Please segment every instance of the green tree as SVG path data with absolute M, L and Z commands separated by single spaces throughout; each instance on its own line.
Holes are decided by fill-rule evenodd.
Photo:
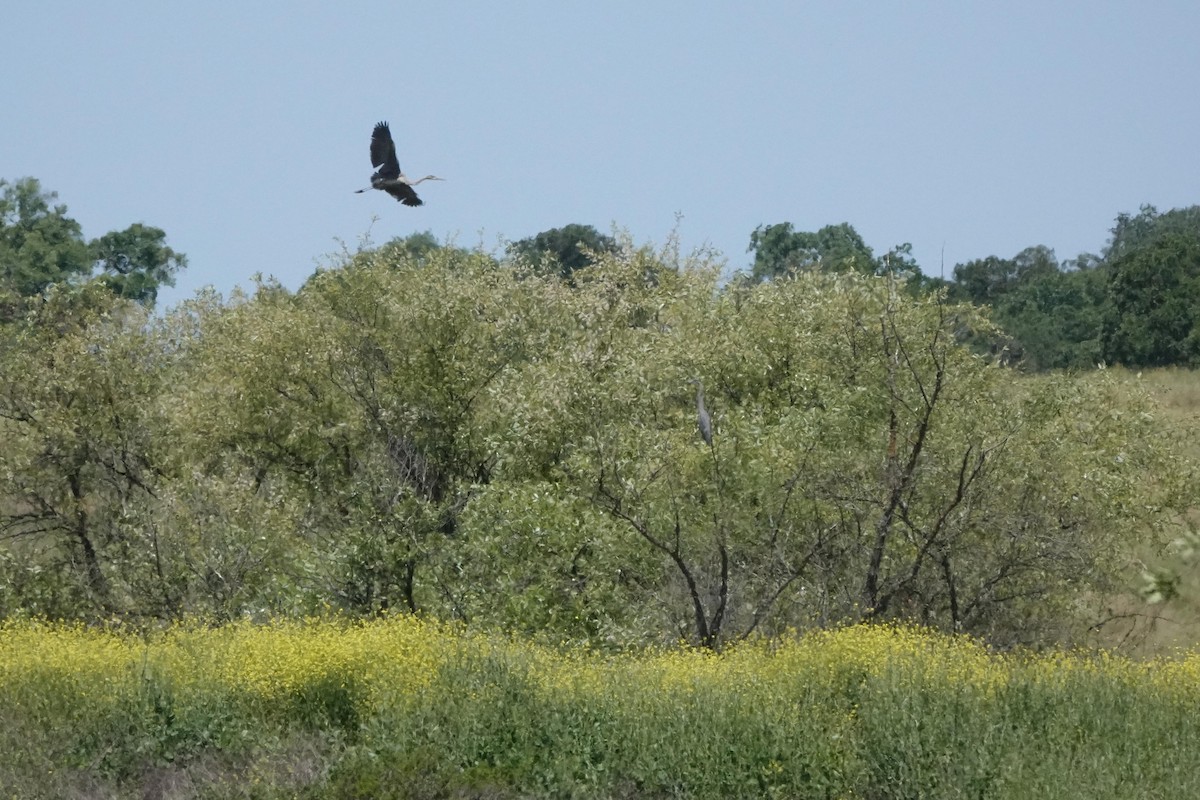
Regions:
M 1015 355 L 1029 368 L 1040 369 L 1090 368 L 1103 360 L 1101 337 L 1108 300 L 1106 268 L 1092 259 L 1082 258 L 1076 261 L 1081 267 L 1063 271 L 1048 271 L 1033 279 L 1024 281 L 1001 298 L 996 305 L 994 319 L 1014 340 Z
M 1111 310 L 1105 325 L 1103 347 L 1106 360 L 1133 366 L 1200 366 L 1200 230 L 1191 232 L 1167 229 L 1135 249 L 1128 249 L 1111 261 L 1109 283 Z
M 1040 245 L 1024 249 L 1011 259 L 1004 259 L 993 256 L 956 265 L 954 269 L 955 296 L 981 305 L 986 304 L 996 306 L 1005 295 L 1022 285 L 1032 283 L 1058 272 L 1059 266 L 1053 250 Z
M 4 318 L 11 318 L 19 298 L 35 295 L 53 283 L 83 275 L 91 268 L 90 252 L 83 239 L 80 225 L 68 216 L 66 205 L 51 205 L 57 196 L 54 192 L 44 193 L 36 179 L 27 178 L 13 183 L 0 179 L 0 302 L 5 310 Z
M 510 626 L 530 625 L 534 616 L 516 616 L 517 610 L 542 608 L 521 598 L 551 591 L 544 583 L 508 580 L 526 564 L 484 556 L 497 522 L 471 510 L 501 469 L 494 444 L 509 432 L 486 423 L 494 385 L 511 366 L 553 347 L 554 338 L 572 333 L 560 300 L 573 292 L 555 276 L 523 277 L 485 255 L 443 247 L 418 258 L 387 248 L 358 255 L 343 268 L 319 273 L 295 296 L 274 287 L 261 287 L 252 300 L 211 312 L 192 354 L 196 385 L 208 385 L 177 406 L 188 452 L 213 463 L 204 480 L 252 494 L 268 491 L 282 503 L 275 517 L 314 567 L 304 580 L 313 593 L 356 613 L 419 612 L 469 620 L 496 620 L 500 609 L 508 607 Z M 509 606 L 497 606 L 500 587 L 508 588 Z M 550 575 L 569 571 L 544 562 Z
M 814 274 L 761 286 L 739 301 L 710 302 L 712 288 L 684 291 L 664 308 L 669 334 L 638 346 L 588 371 L 599 379 L 594 432 L 576 455 L 574 479 L 602 508 L 661 559 L 673 578 L 658 589 L 670 628 L 710 647 L 759 631 L 778 631 L 809 617 L 827 621 L 897 616 L 1008 642 L 1045 640 L 1070 618 L 1079 580 L 1101 593 L 1117 586 L 1119 546 L 1110 527 L 1123 508 L 1118 498 L 1144 489 L 1114 461 L 1128 442 L 1127 421 L 1091 420 L 1109 385 L 1092 388 L 1063 380 L 1015 383 L 1011 372 L 972 355 L 956 341 L 962 326 L 984 326 L 969 309 L 898 293 L 886 279 L 860 280 Z M 711 450 L 697 439 L 686 377 L 703 376 L 717 432 Z M 1146 425 L 1137 435 L 1146 448 L 1164 447 Z
M 1200 205 L 1171 210 L 1161 214 L 1154 205 L 1142 205 L 1137 216 L 1124 212 L 1118 215 L 1110 232 L 1111 236 L 1103 255 L 1105 261 L 1110 262 L 1152 243 L 1159 236 L 1167 232 L 1194 234 L 1200 230 Z
M 905 290 L 912 295 L 927 295 L 949 290 L 952 284 L 944 278 L 925 275 L 912 253 L 912 244 L 907 242 L 895 246 L 878 259 L 877 274 L 899 277 L 904 283 Z
M 165 231 L 136 222 L 124 230 L 107 233 L 90 242 L 90 252 L 99 271 L 99 279 L 108 286 L 119 296 L 150 306 L 154 305 L 160 286 L 173 286 L 175 274 L 186 267 L 186 257 L 167 246 Z
M 956 265 L 953 271 L 954 284 L 953 295 L 980 305 L 994 303 L 1016 284 L 1016 273 L 1014 261 L 990 256 Z
M 159 480 L 155 397 L 165 377 L 164 352 L 153 345 L 144 310 L 115 298 L 100 284 L 54 285 L 30 308 L 18 333 L 0 355 L 0 435 L 6 443 L 0 454 L 0 535 L 12 548 L 0 555 L 1 583 L 17 594 L 0 598 L 0 608 L 69 617 L 121 613 L 134 609 L 157 612 L 173 603 L 164 585 L 152 577 L 161 553 L 143 535 L 139 522 L 154 498 Z
M 12 183 L 0 180 L 0 294 L 0 319 L 11 319 L 21 298 L 36 295 L 55 283 L 78 281 L 95 277 L 110 287 L 119 295 L 152 306 L 159 287 L 173 284 L 175 273 L 186 266 L 186 257 L 166 246 L 163 230 L 137 223 L 122 231 L 110 232 L 88 243 L 84 240 L 79 223 L 68 216 L 66 205 L 54 205 L 56 193 L 43 191 L 37 179 L 25 178 Z
M 158 320 L 95 283 L 52 287 L 30 307 L 28 324 L 3 330 L 0 474 L 0 601 L 4 609 L 75 615 L 205 613 L 221 618 L 307 612 L 329 603 L 355 614 L 416 613 L 610 647 L 684 639 L 712 649 L 751 635 L 863 619 L 910 619 L 1007 643 L 1048 641 L 1078 620 L 1086 598 L 1117 591 L 1131 540 L 1157 544 L 1182 508 L 1181 467 L 1140 399 L 1117 391 L 1111 375 L 1022 377 L 961 345 L 962 331 L 990 329 L 978 309 L 904 291 L 895 277 L 811 271 L 724 292 L 718 263 L 679 263 L 671 246 L 599 255 L 574 283 L 512 269 L 483 254 L 440 248 L 421 256 L 370 250 L 313 277 L 299 293 L 261 282 L 252 296 L 199 295 Z M 711 445 L 698 434 L 693 377 L 704 381 L 713 427 Z
M 1200 361 L 1200 336 L 1194 330 L 1195 313 L 1200 304 L 1200 259 L 1196 255 L 1200 236 L 1200 206 L 1172 210 L 1162 215 L 1153 206 L 1145 205 L 1137 215 L 1121 214 L 1117 218 L 1103 259 L 1107 268 L 1109 301 L 1103 327 L 1103 353 L 1107 360 L 1135 366 L 1192 365 Z
M 420 262 L 428 258 L 430 254 L 442 247 L 433 233 L 429 230 L 418 233 L 414 233 L 404 237 L 397 237 L 384 244 L 380 249 L 387 257 L 399 260 L 404 259 Z
M 598 255 L 619 252 L 619 246 L 612 237 L 600 233 L 591 225 L 569 224 L 563 227 L 543 231 L 535 236 L 512 243 L 509 247 L 510 256 L 528 262 L 539 274 L 557 274 L 565 281 L 571 281 L 575 272 L 593 264 Z
M 955 282 L 950 286 L 952 296 L 992 308 L 992 316 L 1004 334 L 985 340 L 973 339 L 977 347 L 995 352 L 1006 351 L 1006 360 L 1019 362 L 1026 368 L 1041 369 L 1090 367 L 1102 359 L 1100 343 L 1102 324 L 1108 302 L 1106 266 L 1094 256 L 1085 254 L 1060 266 L 1053 250 L 1044 246 L 1025 248 L 1010 260 L 993 256 L 957 265 L 954 270 Z
M 815 269 L 836 272 L 849 270 L 873 275 L 879 267 L 871 250 L 853 227 L 847 223 L 826 226 L 815 232 L 796 232 L 790 222 L 766 226 L 760 226 L 752 232 L 748 252 L 756 253 L 751 275 L 752 282 L 759 282 L 793 272 Z

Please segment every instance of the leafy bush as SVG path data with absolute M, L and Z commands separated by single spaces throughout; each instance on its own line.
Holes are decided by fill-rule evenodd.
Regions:
M 809 273 L 752 286 L 721 286 L 717 266 L 643 249 L 601 253 L 570 282 L 514 270 L 483 254 L 447 248 L 410 256 L 396 248 L 359 255 L 339 269 L 319 273 L 297 294 L 264 282 L 252 297 L 202 295 L 156 320 L 92 287 L 56 295 L 30 313 L 0 357 L 7 383 L 0 395 L 1 554 L 0 613 L 98 619 L 303 615 L 331 606 L 360 616 L 403 611 L 610 648 L 683 640 L 716 649 L 755 634 L 860 620 L 908 619 L 1007 645 L 1065 640 L 1088 619 L 1082 600 L 1118 590 L 1127 552 L 1163 541 L 1185 503 L 1186 471 L 1145 399 L 1124 391 L 1108 376 L 1025 378 L 973 353 L 960 342 L 990 324 L 973 309 L 935 295 L 911 296 L 886 277 Z M 697 434 L 692 378 L 702 381 L 715 431 L 710 447 Z

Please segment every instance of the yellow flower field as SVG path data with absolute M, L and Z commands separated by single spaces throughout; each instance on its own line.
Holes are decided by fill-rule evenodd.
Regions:
M 681 649 L 617 656 L 537 646 L 513 639 L 398 617 L 364 624 L 332 619 L 212 627 L 185 625 L 146 635 L 20 621 L 0 625 L 0 753 L 0 796 L 57 797 L 104 785 L 105 797 L 142 797 L 148 782 L 182 775 L 205 792 L 162 796 L 299 797 L 576 796 L 677 797 L 1200 797 L 1200 773 L 1191 753 L 1200 735 L 1200 655 L 1141 662 L 1100 654 L 996 655 L 970 640 L 881 625 L 817 632 L 780 641 L 748 643 L 719 654 Z

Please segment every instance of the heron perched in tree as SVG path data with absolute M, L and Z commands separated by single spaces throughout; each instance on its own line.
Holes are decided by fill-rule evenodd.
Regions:
M 375 125 L 372 135 L 370 147 L 371 164 L 378 169 L 371 177 L 371 189 L 378 189 L 386 192 L 407 206 L 419 206 L 423 203 L 412 187 L 426 180 L 445 180 L 434 175 L 428 175 L 417 180 L 411 180 L 402 172 L 397 159 L 394 143 L 387 122 L 380 122 Z M 365 188 L 355 191 L 361 193 L 369 190 Z
M 696 400 L 698 425 L 701 436 L 704 442 L 711 447 L 713 443 L 712 436 L 712 423 L 711 418 L 705 406 L 704 397 L 704 390 L 703 383 L 697 378 L 690 378 L 689 383 L 695 384 L 697 388 Z

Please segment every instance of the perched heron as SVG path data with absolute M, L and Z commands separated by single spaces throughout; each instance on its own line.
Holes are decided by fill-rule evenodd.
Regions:
M 704 442 L 711 447 L 713 443 L 712 436 L 712 423 L 711 418 L 705 406 L 704 397 L 704 389 L 703 384 L 698 378 L 691 378 L 688 383 L 694 383 L 697 388 L 696 400 L 698 425 L 699 431 Z
M 433 175 L 428 175 L 417 180 L 411 180 L 403 174 L 397 160 L 395 147 L 387 122 L 380 122 L 375 125 L 372 135 L 370 147 L 371 164 L 378 169 L 371 177 L 371 189 L 378 189 L 386 192 L 407 206 L 419 206 L 423 203 L 412 187 L 426 180 L 445 180 Z M 365 188 L 355 191 L 361 193 L 369 190 Z

